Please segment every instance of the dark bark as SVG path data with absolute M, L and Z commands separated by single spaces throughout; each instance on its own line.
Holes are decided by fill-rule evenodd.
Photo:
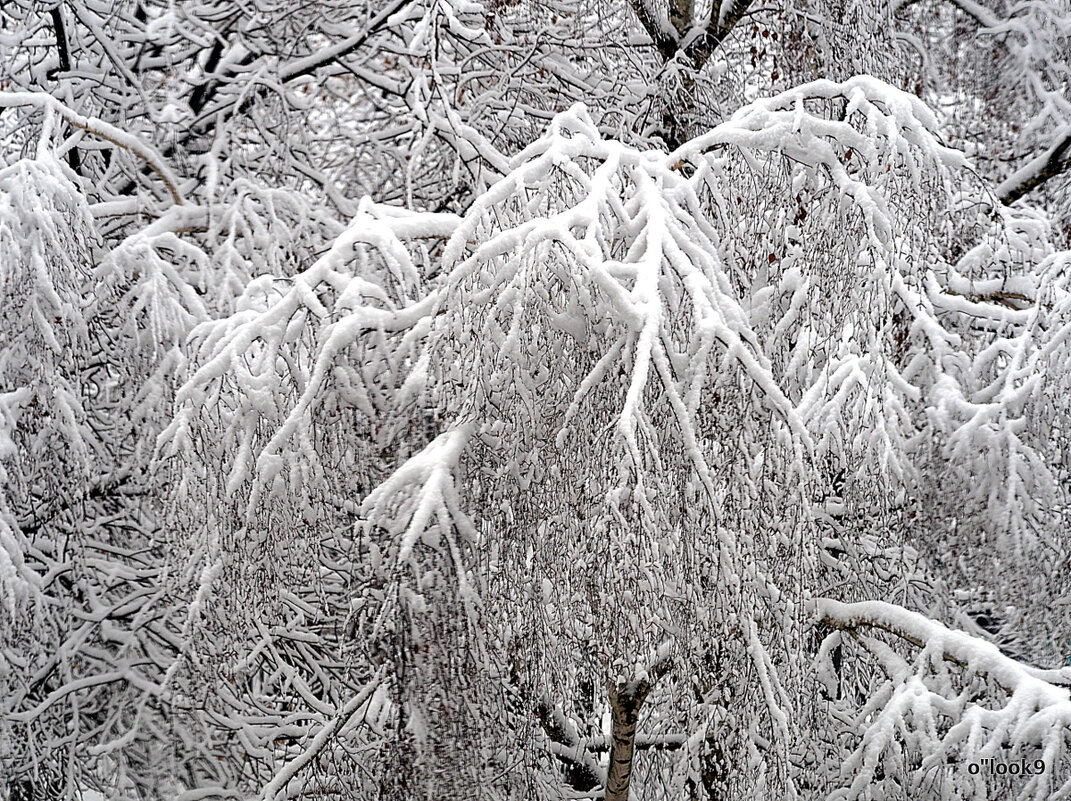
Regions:
M 61 5 L 57 5 L 49 12 L 55 34 L 60 73 L 68 73 L 71 69 L 70 52 L 63 18 Z M 77 147 L 71 147 L 67 153 L 67 161 L 72 170 L 77 174 L 81 175 L 81 158 Z
M 576 749 L 578 745 L 577 739 L 565 723 L 564 716 L 548 698 L 541 698 L 536 705 L 536 715 L 545 733 L 550 740 L 571 749 Z M 586 793 L 602 784 L 602 776 L 588 763 L 558 754 L 557 757 L 562 764 L 567 783 L 575 790 Z
M 658 13 L 643 0 L 630 0 L 630 5 L 644 29 L 651 38 L 662 58 L 663 62 L 667 62 L 672 59 L 678 48 L 678 41 L 670 37 L 653 14 Z
M 709 18 L 698 36 L 688 35 L 696 27 L 694 3 L 687 0 L 669 0 L 670 24 L 677 34 L 676 38 L 669 36 L 665 28 L 654 15 L 658 13 L 644 0 L 630 0 L 630 5 L 644 29 L 651 38 L 665 63 L 676 59 L 691 69 L 683 77 L 683 107 L 667 107 L 662 113 L 662 135 L 670 149 L 676 149 L 690 137 L 688 122 L 696 105 L 694 92 L 696 77 L 753 4 L 754 0 L 736 0 L 723 20 L 719 19 L 721 3 L 713 2 Z
M 697 72 L 703 68 L 713 54 L 721 45 L 750 8 L 755 0 L 736 0 L 723 22 L 718 21 L 718 9 L 719 3 L 714 2 L 710 20 L 703 33 L 684 49 L 682 56 L 692 64 Z

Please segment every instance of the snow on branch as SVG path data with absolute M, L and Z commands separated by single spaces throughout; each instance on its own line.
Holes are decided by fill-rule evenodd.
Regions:
M 994 191 L 1003 204 L 1009 205 L 1052 178 L 1071 169 L 1071 125 L 1055 136 L 1055 143 L 1044 152 L 1028 161 L 997 186 Z
M 435 307 L 435 293 L 421 294 L 425 279 L 406 243 L 409 239 L 449 235 L 457 221 L 452 215 L 397 213 L 366 203 L 350 225 L 313 265 L 289 279 L 265 274 L 250 283 L 233 316 L 200 325 L 192 334 L 198 366 L 178 392 L 176 418 L 161 436 L 160 445 L 166 455 L 186 447 L 196 418 L 207 402 L 223 416 L 237 456 L 228 459 L 227 494 L 232 494 L 247 481 L 253 482 L 252 506 L 259 496 L 260 487 L 272 485 L 288 458 L 296 457 L 314 470 L 320 459 L 316 448 L 308 437 L 311 417 L 326 401 L 330 383 L 345 403 L 374 416 L 377 402 L 369 394 L 377 378 L 360 363 L 341 363 L 340 355 L 367 333 L 381 338 L 396 333 L 407 343 L 407 333 L 416 330 Z
M 954 630 L 933 619 L 892 604 L 876 601 L 845 603 L 828 599 L 817 599 L 815 616 L 834 627 L 844 629 L 877 628 L 894 634 L 919 648 L 927 648 L 981 676 L 993 679 L 1011 694 L 1021 691 L 1034 697 L 1039 707 L 1066 705 L 1071 699 L 1067 688 L 1071 688 L 1071 668 L 1044 670 L 1025 665 L 1006 656 L 992 643 L 964 632 Z M 1071 717 L 1071 705 L 1062 713 Z
M 951 209 L 939 199 L 951 194 L 954 172 L 966 166 L 962 154 L 943 146 L 936 136 L 937 119 L 920 100 L 868 76 L 857 76 L 840 83 L 821 79 L 745 106 L 728 121 L 675 150 L 666 159 L 677 170 L 691 172 L 691 182 L 724 233 L 720 247 L 750 303 L 750 315 L 783 391 L 794 400 L 821 456 L 847 448 L 854 456 L 841 459 L 861 482 L 878 476 L 909 484 L 917 479 L 910 443 L 919 424 L 916 411 L 941 379 L 958 391 L 958 376 L 950 375 L 947 357 L 957 351 L 958 338 L 939 321 L 934 304 L 926 292 L 930 266 L 909 254 L 911 242 L 927 248 L 935 227 L 947 227 Z M 762 181 L 773 209 L 754 223 L 738 220 L 731 210 L 749 202 L 741 188 Z M 827 239 L 832 228 L 842 231 L 836 244 Z M 768 216 L 780 220 L 772 228 Z
M 475 533 L 464 520 L 452 478 L 463 450 L 471 434 L 471 426 L 460 426 L 439 436 L 420 452 L 411 458 L 367 496 L 361 507 L 370 525 L 390 526 L 389 531 L 398 531 L 401 524 L 405 525 L 395 556 L 400 566 L 409 560 L 420 537 L 433 525 L 448 536 L 457 521 L 461 521 L 467 535 L 474 537 Z M 460 553 L 455 542 L 451 542 L 451 550 L 464 583 L 464 566 L 459 560 Z M 411 486 L 419 487 L 411 499 L 406 493 Z
M 372 753 L 388 786 L 392 781 L 428 797 L 497 797 L 495 787 L 508 779 L 500 765 L 504 754 L 496 730 L 502 712 L 494 706 L 503 689 L 488 643 L 490 638 L 477 588 L 474 554 L 481 536 L 464 511 L 458 480 L 465 474 L 461 464 L 475 427 L 463 422 L 450 427 L 404 463 L 369 493 L 362 504 L 362 535 L 372 557 L 360 568 L 363 575 L 354 603 L 362 630 L 375 642 L 373 661 L 386 664 L 385 682 L 390 689 L 394 725 Z
M 855 775 L 851 785 L 831 796 L 840 800 L 859 798 L 872 786 L 880 766 L 901 776 L 912 772 L 904 748 L 916 752 L 920 760 L 910 781 L 915 792 L 937 792 L 933 783 L 984 793 L 981 777 L 967 773 L 964 763 L 1005 755 L 1041 761 L 1045 769 L 1017 779 L 1014 798 L 1040 800 L 1066 797 L 1071 791 L 1071 781 L 1057 778 L 1068 768 L 1071 732 L 1071 668 L 1040 670 L 1003 655 L 995 645 L 904 608 L 879 601 L 844 603 L 828 599 L 815 600 L 815 618 L 837 630 L 851 634 L 876 661 L 886 675 L 885 683 L 855 718 L 861 741 L 842 769 L 842 775 Z M 913 663 L 867 631 L 884 631 L 921 650 Z M 991 689 L 981 699 L 976 691 L 979 679 Z M 951 662 L 964 672 L 956 677 L 943 666 Z M 1004 694 L 1002 702 L 992 689 Z
M 28 472 L 18 471 L 26 484 L 12 492 L 25 491 L 37 480 L 46 485 L 84 478 L 90 458 L 83 393 L 76 381 L 77 364 L 88 348 L 89 334 L 83 312 L 96 231 L 84 200 L 50 152 L 45 151 L 35 160 L 21 160 L 0 170 L 0 326 L 6 335 L 0 344 L 0 391 L 7 391 L 6 415 L 16 424 L 10 432 L 25 468 L 41 472 L 32 478 Z
M 769 253 L 770 267 L 746 272 L 737 280 L 751 287 L 753 323 L 782 387 L 813 434 L 819 455 L 837 454 L 852 480 L 925 486 L 924 472 L 937 467 L 918 448 L 918 431 L 939 432 L 945 447 L 942 457 L 974 503 L 957 515 L 973 515 L 978 528 L 996 533 L 1002 543 L 1019 547 L 1036 541 L 1040 512 L 1056 494 L 1055 476 L 1046 465 L 1048 444 L 1025 425 L 1046 381 L 1038 349 L 1049 327 L 1035 299 L 1040 286 L 1031 277 L 1008 273 L 1014 264 L 1043 261 L 1052 251 L 1043 222 L 1024 212 L 1001 209 L 984 215 L 971 209 L 992 209 L 987 189 L 976 180 L 964 155 L 941 144 L 936 117 L 920 100 L 866 75 L 840 82 L 814 81 L 742 108 L 733 118 L 668 155 L 675 168 L 691 171 L 716 208 L 732 208 L 743 193 L 725 186 L 763 176 L 775 198 L 784 192 L 784 234 L 771 234 L 765 220 L 757 226 L 756 242 L 735 246 L 736 259 L 754 261 L 754 251 Z M 965 318 L 991 335 L 969 340 L 976 350 L 967 355 L 960 328 Z M 965 239 L 978 242 L 952 264 L 948 244 Z M 842 232 L 837 246 L 819 247 L 831 225 Z M 779 181 L 771 166 L 780 158 L 788 175 Z M 843 457 L 845 447 L 858 458 Z
M 640 442 L 645 413 L 643 398 L 654 381 L 659 385 L 701 479 L 710 484 L 695 432 L 697 409 L 717 353 L 738 366 L 802 443 L 810 437 L 776 381 L 724 270 L 712 232 L 696 214 L 698 204 L 688 180 L 662 158 L 603 138 L 580 106 L 555 117 L 548 134 L 516 156 L 513 171 L 476 200 L 442 255 L 450 271 L 444 287 L 444 305 L 456 317 L 466 308 L 480 309 L 475 329 L 443 345 L 452 351 L 458 345 L 469 355 L 443 356 L 445 362 L 473 360 L 482 367 L 473 380 L 494 387 L 513 369 L 533 374 L 514 385 L 520 396 L 530 397 L 542 359 L 580 347 L 603 354 L 586 372 L 570 378 L 570 397 L 555 398 L 557 424 L 563 433 L 602 384 L 617 380 L 608 370 L 615 360 L 627 363 L 627 380 L 615 424 L 631 462 L 638 467 L 643 461 Z M 533 313 L 544 320 L 530 331 L 521 321 Z M 534 431 L 545 424 L 532 421 Z
M 384 671 L 381 669 L 363 688 L 345 703 L 314 735 L 298 756 L 286 763 L 263 788 L 259 796 L 262 801 L 275 801 L 279 798 L 287 798 L 292 797 L 286 791 L 289 784 L 316 761 L 328 745 L 357 713 L 368 707 L 373 695 L 380 685 Z
M 180 187 L 180 181 L 155 148 L 138 138 L 102 120 L 81 115 L 50 95 L 43 93 L 19 92 L 0 92 L 0 107 L 36 106 L 45 110 L 47 116 L 42 142 L 46 141 L 52 131 L 52 115 L 58 116 L 70 124 L 128 151 L 146 163 L 156 174 L 164 184 L 174 203 L 182 206 L 185 202 Z

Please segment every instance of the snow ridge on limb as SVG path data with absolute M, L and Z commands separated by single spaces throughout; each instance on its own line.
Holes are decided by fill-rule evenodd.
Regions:
M 832 637 L 844 631 L 875 661 L 886 677 L 883 684 L 853 720 L 860 742 L 843 767 L 842 776 L 856 774 L 852 783 L 829 797 L 838 801 L 868 797 L 878 780 L 877 769 L 909 779 L 913 792 L 927 792 L 939 797 L 990 798 L 1001 791 L 991 777 L 967 771 L 967 764 L 981 759 L 1038 762 L 1045 766 L 1028 776 L 1016 776 L 1001 797 L 1040 801 L 1071 796 L 1071 778 L 1065 778 L 1071 765 L 1071 669 L 1039 670 L 1003 655 L 994 644 L 898 606 L 876 601 L 845 603 L 823 598 L 814 601 L 814 617 L 837 630 Z M 914 660 L 902 656 L 896 645 L 874 636 L 875 631 L 890 633 L 919 650 Z M 977 700 L 980 691 L 993 702 Z
M 372 521 L 396 522 L 408 518 L 408 523 L 402 535 L 396 558 L 400 567 L 409 560 L 419 537 L 430 526 L 437 526 L 444 532 L 450 528 L 452 520 L 460 516 L 458 497 L 451 478 L 471 433 L 471 426 L 462 426 L 442 434 L 374 489 L 365 499 L 361 511 Z M 422 487 L 417 493 L 412 510 L 407 515 L 394 509 L 404 488 L 411 484 L 418 484 Z M 465 566 L 455 560 L 459 550 L 453 541 L 450 549 L 463 578 Z M 476 536 L 470 525 L 466 525 L 464 534 Z
M 728 145 L 780 151 L 804 164 L 822 164 L 844 188 L 856 185 L 843 159 L 835 157 L 830 147 L 833 143 L 857 149 L 866 164 L 908 153 L 908 147 L 916 148 L 924 156 L 949 168 L 967 166 L 966 158 L 961 152 L 943 145 L 937 137 L 938 123 L 932 111 L 918 98 L 871 76 L 859 75 L 842 82 L 823 79 L 806 83 L 768 98 L 760 99 L 740 109 L 726 122 L 684 144 L 666 157 L 667 163 L 674 164 L 697 153 Z M 843 120 L 823 118 L 809 110 L 808 102 L 821 101 L 846 101 Z M 846 119 L 856 112 L 863 114 L 867 124 L 861 131 Z M 825 147 L 814 147 L 820 138 L 828 140 Z

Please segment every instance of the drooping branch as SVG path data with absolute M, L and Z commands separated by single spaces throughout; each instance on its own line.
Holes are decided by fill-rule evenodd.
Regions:
M 0 93 L 0 108 L 8 108 L 21 106 L 36 106 L 59 116 L 70 124 L 132 153 L 147 164 L 157 175 L 164 184 L 176 205 L 183 205 L 185 201 L 179 187 L 179 179 L 166 163 L 157 150 L 137 137 L 99 119 L 82 116 L 52 96 L 44 93 L 26 92 Z
M 1023 664 L 1001 653 L 996 645 L 963 632 L 950 629 L 938 622 L 919 614 L 892 604 L 876 601 L 844 603 L 828 599 L 817 599 L 816 604 L 816 618 L 834 628 L 849 631 L 861 628 L 874 628 L 890 633 L 919 648 L 938 647 L 946 661 L 959 665 L 981 677 L 991 679 L 1012 693 L 1027 685 L 1045 688 L 1044 695 L 1051 696 L 1051 701 L 1066 704 L 1071 715 L 1071 702 L 1059 687 L 1071 687 L 1071 669 L 1041 669 Z
M 947 627 L 920 614 L 889 603 L 873 601 L 846 603 L 820 598 L 815 603 L 815 616 L 822 622 L 846 632 L 872 656 L 886 677 L 882 686 L 864 706 L 853 726 L 858 726 L 859 744 L 842 764 L 856 776 L 850 787 L 835 795 L 845 801 L 862 798 L 883 769 L 887 776 L 889 763 L 899 771 L 914 771 L 904 759 L 906 750 L 916 751 L 923 772 L 979 754 L 1031 755 L 1036 761 L 1036 778 L 1025 784 L 1017 798 L 1045 799 L 1065 796 L 1071 788 L 1069 781 L 1053 794 L 1050 776 L 1063 772 L 1071 723 L 1071 701 L 1067 688 L 1071 683 L 1071 668 L 1040 670 L 1006 656 L 991 642 Z M 866 628 L 889 632 L 922 650 L 915 660 L 908 660 L 879 639 L 860 632 Z M 1004 698 L 982 694 L 971 699 L 970 686 L 980 678 L 1001 688 Z M 941 660 L 961 666 L 963 674 L 954 682 L 948 671 L 936 664 Z

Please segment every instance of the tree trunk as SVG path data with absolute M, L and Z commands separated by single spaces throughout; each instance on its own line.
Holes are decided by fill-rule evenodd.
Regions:
M 628 801 L 635 746 L 636 726 L 640 709 L 647 693 L 640 694 L 627 686 L 619 687 L 611 686 L 609 694 L 611 703 L 612 725 L 612 734 L 605 797 L 605 801 Z
M 628 801 L 635 748 L 636 728 L 640 710 L 647 697 L 661 677 L 671 670 L 673 661 L 670 651 L 666 648 L 641 677 L 620 685 L 609 684 L 608 693 L 611 709 L 611 743 L 604 801 Z

